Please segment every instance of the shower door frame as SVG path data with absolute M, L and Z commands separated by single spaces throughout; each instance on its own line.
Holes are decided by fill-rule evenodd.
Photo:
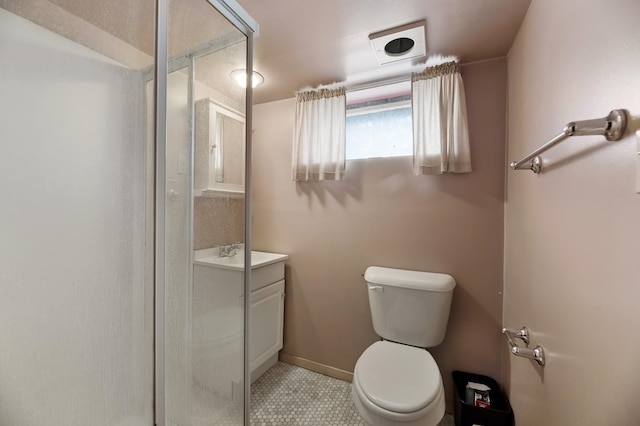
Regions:
M 165 153 L 167 148 L 167 115 L 166 111 L 168 75 L 170 71 L 170 60 L 168 56 L 168 4 L 170 0 L 156 0 L 155 31 L 155 60 L 153 77 L 154 81 L 155 181 L 154 245 L 155 243 L 154 267 L 154 424 L 158 426 L 166 426 L 165 372 L 165 303 L 166 233 L 165 229 L 166 215 L 165 199 L 167 192 L 166 180 L 167 174 Z M 246 38 L 247 47 L 246 56 L 247 83 L 245 102 L 245 116 L 246 120 L 245 133 L 245 243 L 244 264 L 250 266 L 251 246 L 251 211 L 252 101 L 252 85 L 250 81 L 253 70 L 253 37 L 259 33 L 259 26 L 244 9 L 234 0 L 200 0 L 206 1 L 234 25 Z M 244 297 L 244 328 L 243 385 L 244 389 L 243 414 L 243 425 L 249 425 L 250 393 L 249 348 L 249 325 L 250 297 Z M 194 55 L 188 61 L 189 71 L 189 91 L 193 92 L 193 67 Z M 250 294 L 250 282 L 251 274 L 247 274 L 245 265 L 244 281 L 244 295 Z M 191 114 L 191 169 L 193 174 L 193 151 L 194 147 L 193 114 Z M 193 212 L 193 194 L 189 193 L 190 203 L 191 217 Z M 193 94 L 189 92 L 189 102 L 193 103 Z

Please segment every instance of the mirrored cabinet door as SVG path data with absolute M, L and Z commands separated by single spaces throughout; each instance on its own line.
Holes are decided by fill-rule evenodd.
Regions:
M 208 98 L 196 101 L 195 164 L 195 175 L 194 186 L 196 191 L 218 191 L 244 193 L 245 143 L 245 116 Z

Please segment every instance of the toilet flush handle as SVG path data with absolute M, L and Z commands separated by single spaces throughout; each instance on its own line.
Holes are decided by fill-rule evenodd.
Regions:
M 384 287 L 382 286 L 369 285 L 368 288 L 373 291 L 382 292 L 384 291 Z

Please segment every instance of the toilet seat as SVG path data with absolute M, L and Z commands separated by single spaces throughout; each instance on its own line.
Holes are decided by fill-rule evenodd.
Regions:
M 384 341 L 373 343 L 359 358 L 354 373 L 353 392 L 364 408 L 387 420 L 406 422 L 434 416 L 440 418 L 444 413 L 444 394 L 440 372 L 434 358 L 425 349 Z

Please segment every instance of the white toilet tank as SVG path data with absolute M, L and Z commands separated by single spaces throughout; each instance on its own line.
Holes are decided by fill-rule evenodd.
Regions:
M 453 291 L 456 284 L 454 278 L 446 274 L 404 270 L 372 266 L 367 268 L 364 277 L 367 282 L 368 288 L 370 307 L 374 328 L 378 335 L 387 340 L 425 348 L 439 345 L 443 341 L 447 326 Z

